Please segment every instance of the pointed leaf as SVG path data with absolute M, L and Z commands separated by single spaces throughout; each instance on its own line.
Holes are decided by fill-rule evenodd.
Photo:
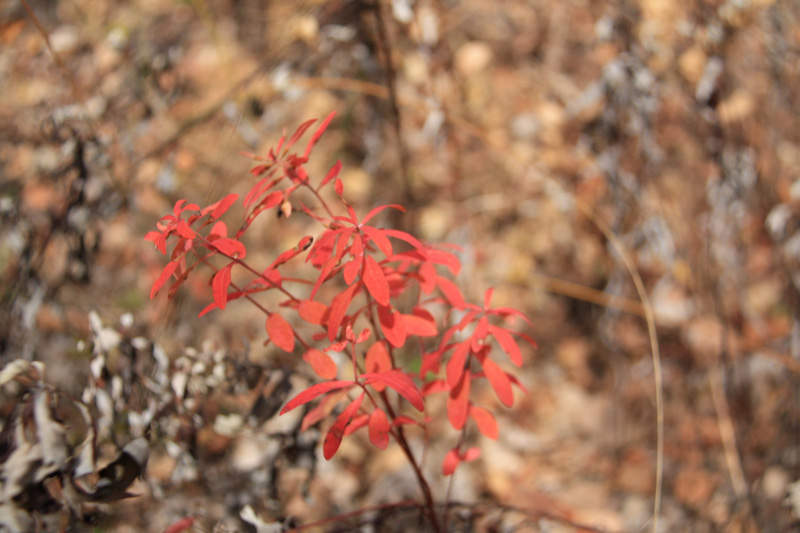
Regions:
M 485 291 L 484 298 L 484 303 L 483 308 L 487 311 L 490 307 L 491 300 L 493 293 L 494 289 L 490 287 Z
M 346 314 L 348 308 L 359 286 L 357 283 L 348 287 L 334 298 L 331 304 L 327 327 L 328 329 L 328 338 L 331 343 L 336 339 L 341 324 Z
M 330 460 L 334 456 L 340 445 L 346 428 L 360 407 L 364 397 L 363 391 L 356 399 L 351 402 L 348 406 L 337 418 L 327 433 L 324 440 L 323 447 L 323 453 L 326 460 Z
M 469 342 L 463 342 L 457 345 L 446 366 L 447 382 L 449 386 L 454 388 L 459 382 L 464 374 L 465 370 L 465 365 L 470 348 Z
M 266 319 L 266 330 L 272 342 L 277 346 L 290 354 L 294 349 L 295 339 L 293 330 L 287 321 L 279 313 L 273 313 Z
M 233 263 L 229 263 L 214 275 L 212 283 L 212 291 L 215 305 L 221 309 L 225 309 L 227 303 L 228 289 L 231 282 L 231 272 Z
M 431 313 L 424 309 L 417 307 L 412 312 L 412 314 L 403 314 L 402 317 L 407 335 L 414 335 L 422 337 L 432 337 L 438 335 L 435 319 Z
M 369 421 L 369 437 L 371 442 L 380 449 L 384 449 L 388 446 L 390 434 L 390 427 L 386 415 L 383 410 L 376 408 L 371 415 Z
M 459 383 L 451 389 L 447 399 L 447 410 L 448 418 L 453 428 L 458 430 L 462 429 L 467 419 L 469 408 L 469 396 L 471 385 L 471 376 L 466 372 Z
M 356 416 L 351 421 L 347 426 L 344 433 L 345 435 L 349 435 L 357 431 L 368 424 L 370 415 L 363 413 Z
M 391 243 L 388 238 L 384 235 L 383 231 L 370 226 L 363 226 L 361 229 L 378 248 L 383 252 L 387 259 L 391 259 L 393 255 L 393 251 Z
M 518 367 L 522 365 L 522 355 L 519 346 L 511 334 L 507 330 L 493 325 L 489 325 L 488 330 L 502 348 L 509 356 L 510 360 Z
M 505 372 L 492 360 L 486 357 L 482 362 L 484 372 L 491 385 L 501 402 L 507 407 L 513 406 L 513 394 L 511 386 L 511 382 Z
M 437 276 L 437 285 L 448 301 L 454 308 L 460 309 L 465 306 L 465 302 L 458 287 L 451 281 L 441 276 Z
M 352 285 L 361 270 L 364 258 L 362 242 L 360 237 L 356 236 L 354 239 L 350 249 L 350 255 L 352 256 L 352 260 L 346 264 L 343 272 L 345 281 L 348 285 Z
M 311 366 L 315 373 L 321 377 L 321 378 L 330 380 L 336 377 L 338 369 L 336 364 L 330 356 L 321 350 L 311 348 L 303 355 L 303 359 Z
M 369 349 L 365 357 L 365 368 L 368 373 L 378 373 L 386 371 L 392 368 L 391 358 L 386 347 L 385 341 L 380 341 L 373 344 Z M 382 392 L 386 386 L 380 383 L 375 383 L 371 386 L 378 392 Z
M 332 120 L 336 114 L 336 111 L 329 114 L 322 122 L 312 136 L 306 148 L 304 153 L 304 157 L 308 157 L 311 151 Z
M 339 390 L 326 395 L 319 402 L 315 407 L 308 411 L 301 423 L 301 431 L 305 431 L 310 427 L 317 423 L 329 415 L 342 398 L 346 396 L 347 390 Z
M 162 233 L 158 231 L 151 231 L 146 234 L 145 239 L 151 241 L 162 254 L 166 254 L 166 239 Z
M 203 210 L 202 214 L 206 214 L 206 210 L 211 210 L 211 219 L 217 219 L 221 216 L 235 203 L 238 198 L 238 194 L 232 193 L 226 196 L 217 202 L 209 206 Z
M 361 221 L 361 225 L 365 224 L 375 216 L 382 211 L 388 208 L 395 209 L 405 213 L 406 209 L 402 206 L 397 204 L 387 204 L 389 205 L 384 205 L 373 208 Z
M 280 414 L 282 415 L 290 411 L 311 401 L 319 396 L 335 390 L 354 386 L 354 381 L 329 381 L 314 385 L 303 391 L 296 396 L 291 400 L 281 409 Z
M 285 150 L 288 150 L 305 132 L 317 119 L 311 119 L 301 124 L 296 130 L 292 136 L 286 144 Z
M 382 269 L 375 260 L 375 259 L 368 255 L 364 257 L 364 267 L 362 277 L 365 284 L 370 294 L 380 306 L 388 306 L 390 301 L 390 296 L 388 283 Z
M 178 266 L 178 261 L 171 261 L 164 267 L 159 277 L 153 285 L 151 291 L 151 300 L 164 284 L 175 271 Z
M 389 370 L 384 372 L 360 374 L 365 384 L 370 384 L 377 381 L 393 389 L 397 392 L 418 410 L 423 411 L 424 405 L 422 396 L 411 378 L 406 374 L 399 370 Z
M 425 247 L 423 245 L 420 241 L 411 235 L 405 232 L 399 230 L 389 229 L 382 229 L 382 233 L 388 237 L 390 237 L 402 240 L 406 242 L 424 254 L 426 253 Z
M 404 345 L 407 336 L 405 328 L 401 315 L 395 311 L 390 307 L 378 306 L 378 316 L 381 329 L 387 341 L 393 346 L 398 348 Z
M 196 233 L 189 226 L 184 220 L 180 220 L 176 227 L 176 232 L 182 237 L 186 239 L 193 239 L 196 237 Z
M 342 163 L 338 159 L 334 165 L 333 165 L 319 185 L 317 189 L 319 190 L 321 188 L 333 179 L 337 177 L 342 168 Z
M 426 250 L 427 260 L 430 262 L 447 267 L 454 276 L 458 275 L 461 268 L 461 264 L 458 258 L 451 253 L 440 250 L 430 248 Z
M 493 440 L 497 440 L 499 436 L 497 421 L 492 413 L 486 409 L 481 407 L 474 406 L 470 408 L 469 414 L 476 423 L 480 432 L 485 436 Z

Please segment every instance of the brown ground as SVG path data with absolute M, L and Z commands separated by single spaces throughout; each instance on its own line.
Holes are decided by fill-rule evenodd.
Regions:
M 184 517 L 195 517 L 194 531 L 248 531 L 239 514 L 246 505 L 267 522 L 288 517 L 297 525 L 377 503 L 418 497 L 399 450 L 373 453 L 363 439 L 348 439 L 334 462 L 317 461 L 316 434 L 293 434 L 292 423 L 272 416 L 291 387 L 283 373 L 295 363 L 275 360 L 272 348 L 262 349 L 263 320 L 243 305 L 198 319 L 209 293 L 188 288 L 174 301 L 147 298 L 163 262 L 142 237 L 179 197 L 206 204 L 226 193 L 248 190 L 250 162 L 239 151 L 261 153 L 305 119 L 339 113 L 308 168 L 320 174 L 339 157 L 348 194 L 359 209 L 400 202 L 410 211 L 395 223 L 431 242 L 453 242 L 463 247 L 461 287 L 474 302 L 492 285 L 497 303 L 521 308 L 531 316 L 539 350 L 529 353 L 521 378 L 531 393 L 501 415 L 499 442 L 474 437 L 484 455 L 457 475 L 453 499 L 487 504 L 453 523 L 462 530 L 543 531 L 578 531 L 577 523 L 613 532 L 650 530 L 657 479 L 656 389 L 645 312 L 630 275 L 604 229 L 614 233 L 642 277 L 655 314 L 663 374 L 664 424 L 662 531 L 800 531 L 800 476 L 800 140 L 800 8 L 795 1 L 564 0 L 270 1 L 247 0 L 27 2 L 48 37 L 55 59 L 20 0 L 0 2 L 0 355 L 3 363 L 19 357 L 44 360 L 50 384 L 80 394 L 89 372 L 90 311 L 124 336 L 108 367 L 127 384 L 117 401 L 114 443 L 123 446 L 136 426 L 127 416 L 149 404 L 137 377 L 151 372 L 129 341 L 139 335 L 162 346 L 173 368 L 197 381 L 195 404 L 157 414 L 147 474 L 131 489 L 141 497 L 87 510 L 98 531 L 160 531 Z M 264 257 L 297 241 L 297 235 L 266 224 L 260 231 Z M 418 528 L 412 511 L 376 521 L 380 527 Z M 197 360 L 226 367 L 224 383 L 211 382 Z M 228 433 L 219 424 L 221 413 L 253 415 Z M 254 396 L 268 404 L 251 412 Z

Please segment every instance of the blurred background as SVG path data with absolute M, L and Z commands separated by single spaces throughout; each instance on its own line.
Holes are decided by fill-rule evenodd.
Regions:
M 399 451 L 365 456 L 366 441 L 351 438 L 332 464 L 317 460 L 316 435 L 299 436 L 272 416 L 289 390 L 290 361 L 276 361 L 272 347 L 263 348 L 263 319 L 242 305 L 197 319 L 211 292 L 201 283 L 149 300 L 149 289 L 165 263 L 142 237 L 181 197 L 202 205 L 251 187 L 250 161 L 239 152 L 266 153 L 285 129 L 338 112 L 307 168 L 319 176 L 340 158 L 347 195 L 360 212 L 383 203 L 403 203 L 409 212 L 387 222 L 429 241 L 457 243 L 464 268 L 458 281 L 468 299 L 480 302 L 485 288 L 495 286 L 495 304 L 517 307 L 530 315 L 539 350 L 528 352 L 520 375 L 530 394 L 500 414 L 501 437 L 497 443 L 474 436 L 483 458 L 458 473 L 455 494 L 457 500 L 499 502 L 525 512 L 488 507 L 483 531 L 495 520 L 509 531 L 577 531 L 576 522 L 608 532 L 649 529 L 656 483 L 657 438 L 654 370 L 643 306 L 622 260 L 599 228 L 607 226 L 620 238 L 644 281 L 655 314 L 664 380 L 663 531 L 800 531 L 800 269 L 800 4 L 775 0 L 563 0 L 334 0 L 7 1 L 0 8 L 0 362 L 21 358 L 44 361 L 53 386 L 81 396 L 99 334 L 113 337 L 107 372 L 124 383 L 109 416 L 123 420 L 110 440 L 121 446 L 152 391 L 136 389 L 136 376 L 155 372 L 137 351 L 163 354 L 170 364 L 157 370 L 198 382 L 191 405 L 149 413 L 156 425 L 146 477 L 133 487 L 141 497 L 96 509 L 95 530 L 160 531 L 185 516 L 195 517 L 195 531 L 245 531 L 258 521 L 289 518 L 298 524 L 377 502 L 417 495 Z M 304 223 L 294 218 L 257 227 L 260 258 L 295 245 Z M 257 413 L 249 399 L 280 398 Z M 224 379 L 209 382 L 210 368 L 222 362 Z

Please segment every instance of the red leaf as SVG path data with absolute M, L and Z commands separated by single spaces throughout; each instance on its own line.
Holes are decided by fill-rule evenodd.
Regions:
M 331 343 L 336 339 L 340 326 L 346 314 L 348 308 L 359 286 L 357 283 L 348 287 L 334 298 L 331 304 L 330 309 L 327 326 L 328 330 L 328 338 Z
M 314 324 L 323 325 L 327 318 L 328 307 L 321 303 L 313 300 L 304 300 L 299 304 L 298 311 L 301 318 L 307 322 Z
M 386 348 L 385 341 L 380 341 L 373 344 L 369 349 L 365 357 L 365 368 L 368 373 L 378 373 L 386 371 L 392 368 L 391 358 Z M 386 386 L 379 383 L 375 383 L 371 386 L 378 392 L 382 392 Z
M 446 392 L 450 390 L 445 381 L 440 379 L 438 379 L 428 383 L 423 386 L 422 393 L 423 397 L 442 392 Z
M 364 266 L 362 278 L 369 292 L 380 306 L 388 306 L 390 302 L 390 296 L 388 283 L 382 269 L 372 256 L 364 256 Z
M 474 406 L 469 409 L 469 414 L 475 421 L 480 432 L 485 436 L 493 440 L 497 440 L 499 436 L 497 421 L 492 413 L 486 409 L 481 407 Z
M 214 240 L 221 237 L 226 237 L 228 230 L 226 225 L 224 221 L 217 221 L 212 227 L 212 228 L 208 235 L 208 240 Z
M 479 351 L 484 344 L 488 333 L 488 319 L 484 314 L 479 320 L 471 337 L 472 348 L 474 352 Z
M 309 364 L 317 375 L 324 379 L 332 379 L 336 377 L 337 373 L 337 366 L 331 357 L 327 354 L 317 349 L 311 348 L 303 355 L 303 359 Z
M 312 136 L 306 148 L 304 153 L 304 157 L 308 157 L 312 149 L 327 128 L 331 121 L 335 117 L 336 112 L 334 111 L 329 114 L 322 122 Z
M 458 452 L 459 451 L 455 448 L 449 451 L 445 456 L 442 465 L 442 473 L 444 476 L 448 476 L 452 474 L 456 469 L 458 465 L 461 461 Z
M 405 213 L 406 209 L 402 206 L 397 204 L 389 204 L 387 205 L 379 206 L 373 209 L 361 220 L 361 224 L 365 224 L 375 216 L 382 211 L 388 208 L 395 209 Z
M 296 408 L 305 404 L 321 395 L 335 390 L 353 386 L 354 381 L 329 381 L 314 385 L 303 391 L 296 396 L 291 400 L 281 409 L 280 414 L 282 415 Z
M 342 163 L 338 159 L 334 165 L 333 165 L 319 185 L 317 189 L 319 190 L 321 188 L 333 179 L 337 177 L 342 168 Z
M 393 252 L 391 243 L 387 237 L 383 233 L 383 231 L 370 226 L 363 226 L 361 229 L 369 238 L 383 253 L 389 259 L 393 256 Z
M 469 407 L 469 396 L 471 384 L 471 379 L 469 374 L 465 373 L 456 387 L 451 388 L 450 393 L 447 399 L 447 410 L 448 418 L 453 428 L 459 430 L 463 428 L 467 418 Z
M 410 425 L 415 425 L 422 426 L 423 424 L 415 420 L 405 416 L 399 416 L 394 418 L 391 425 L 393 426 Z
M 364 397 L 363 391 L 337 418 L 327 433 L 324 440 L 323 447 L 323 453 L 326 460 L 330 460 L 334 456 L 340 445 L 346 428 L 349 423 L 360 407 Z
M 430 248 L 426 250 L 427 260 L 432 263 L 438 264 L 447 267 L 454 276 L 457 276 L 461 268 L 461 264 L 457 257 L 451 253 L 440 250 Z
M 335 191 L 337 195 L 341 198 L 342 198 L 344 190 L 344 186 L 342 181 L 338 176 L 335 178 L 334 187 Z
M 212 283 L 212 291 L 215 305 L 221 309 L 225 309 L 227 302 L 228 288 L 231 281 L 231 272 L 233 263 L 229 263 L 214 275 Z
M 441 352 L 437 351 L 435 352 L 423 354 L 422 361 L 419 374 L 421 379 L 424 379 L 426 375 L 430 372 L 434 374 L 439 374 L 440 368 Z
M 472 447 L 461 453 L 457 447 L 450 450 L 446 455 L 443 461 L 443 465 L 442 470 L 444 475 L 451 475 L 461 462 L 472 462 L 480 456 L 480 448 Z
M 293 352 L 295 341 L 293 330 L 287 321 L 278 313 L 273 313 L 266 319 L 266 330 L 272 342 L 281 349 L 289 353 Z
M 282 203 L 284 199 L 284 193 L 281 191 L 274 191 L 266 196 L 257 206 L 256 209 L 259 211 L 270 209 Z
M 166 254 L 166 239 L 162 233 L 158 231 L 151 231 L 146 234 L 145 239 L 151 241 L 162 254 Z
M 405 232 L 399 230 L 389 229 L 382 229 L 382 233 L 388 237 L 396 238 L 405 241 L 424 254 L 426 252 L 425 248 L 421 242 L 411 235 Z
M 295 143 L 316 120 L 317 119 L 311 119 L 301 124 L 297 129 L 289 140 L 286 145 L 285 150 L 287 150 Z
M 465 365 L 470 348 L 469 343 L 465 341 L 457 345 L 446 366 L 447 383 L 451 388 L 455 388 L 464 374 L 465 370 Z
M 480 457 L 481 453 L 479 448 L 475 447 L 471 447 L 464 452 L 461 456 L 462 462 L 470 462 L 475 460 Z
M 404 324 L 401 315 L 389 307 L 378 306 L 378 316 L 382 332 L 391 345 L 398 348 L 403 346 L 407 336 Z
M 390 428 L 386 415 L 382 410 L 376 408 L 371 415 L 369 421 L 369 437 L 371 442 L 380 449 L 385 449 L 388 445 L 390 434 L 389 432 Z
M 355 417 L 347 426 L 344 433 L 345 435 L 349 435 L 355 432 L 368 424 L 369 419 L 370 415 L 364 413 Z
M 321 267 L 319 276 L 315 283 L 309 296 L 309 299 L 313 299 L 321 286 L 328 278 L 331 273 L 338 263 L 338 259 L 332 257 L 325 262 Z
M 164 531 L 164 533 L 181 533 L 190 529 L 193 525 L 196 520 L 192 517 L 186 517 L 175 522 L 168 526 Z
M 219 201 L 203 210 L 202 214 L 205 214 L 206 210 L 214 209 L 211 213 L 211 219 L 217 219 L 221 216 L 235 203 L 238 198 L 238 194 L 231 193 Z
M 345 281 L 348 285 L 352 285 L 357 276 L 361 270 L 364 258 L 362 242 L 360 236 L 356 235 L 350 248 L 350 255 L 352 256 L 352 260 L 345 265 L 344 270 L 344 277 Z
M 494 289 L 490 287 L 485 291 L 484 298 L 484 304 L 483 309 L 488 310 L 490 306 L 490 304 Z
M 511 386 L 511 382 L 505 372 L 492 360 L 486 357 L 482 362 L 484 372 L 491 385 L 501 402 L 507 407 L 513 406 L 513 394 Z
M 465 302 L 458 287 L 451 281 L 441 276 L 437 276 L 437 285 L 451 305 L 459 310 L 465 306 Z
M 422 337 L 429 337 L 436 336 L 438 332 L 433 315 L 425 309 L 417 307 L 412 312 L 412 314 L 403 314 L 402 316 L 407 335 L 414 335 Z
M 365 373 L 360 375 L 365 384 L 370 384 L 376 381 L 385 385 L 395 390 L 418 410 L 423 411 L 424 405 L 422 396 L 411 378 L 403 372 L 399 370 L 389 370 L 384 372 L 372 373 Z
M 216 304 L 216 303 L 213 302 L 209 304 L 198 314 L 198 318 L 203 316 L 213 310 L 218 308 Z
M 229 238 L 219 238 L 209 243 L 220 252 L 229 257 L 243 259 L 246 255 L 246 248 L 240 241 Z
M 304 416 L 301 425 L 301 431 L 304 431 L 321 420 L 326 417 L 331 413 L 342 397 L 346 395 L 346 390 L 340 390 L 327 395 L 312 409 Z
M 512 308 L 506 307 L 499 308 L 495 308 L 488 311 L 491 314 L 504 317 L 510 316 L 514 316 L 519 317 L 526 321 L 529 325 L 531 323 L 530 319 L 524 314 L 518 310 Z
M 488 330 L 502 348 L 509 356 L 510 360 L 518 367 L 522 365 L 522 355 L 519 347 L 512 335 L 504 329 L 493 325 L 489 325 Z
M 193 239 L 196 237 L 196 233 L 189 227 L 185 221 L 180 220 L 176 227 L 176 232 L 182 237 L 188 239 Z
M 150 297 L 153 298 L 164 284 L 175 271 L 178 266 L 178 261 L 171 261 L 165 266 L 156 282 L 153 284 Z
M 420 276 L 420 287 L 424 294 L 431 294 L 436 286 L 436 278 L 437 280 L 436 270 L 434 265 L 426 262 L 421 265 L 418 271 L 418 275 Z

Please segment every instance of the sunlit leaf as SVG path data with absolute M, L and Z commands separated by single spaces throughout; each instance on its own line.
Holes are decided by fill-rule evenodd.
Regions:
M 387 371 L 361 374 L 359 378 L 363 379 L 365 384 L 370 384 L 377 381 L 395 390 L 418 410 L 423 412 L 424 408 L 423 398 L 413 381 L 407 374 L 399 370 L 389 370 Z
M 371 442 L 380 449 L 384 449 L 388 446 L 390 434 L 390 427 L 386 415 L 383 410 L 376 408 L 371 415 L 369 421 L 369 437 Z
M 354 381 L 329 381 L 314 385 L 303 391 L 296 396 L 291 400 L 281 409 L 280 414 L 284 414 L 311 401 L 319 396 L 332 391 L 346 387 L 350 387 L 354 385 Z
M 304 353 L 303 358 L 312 368 L 317 375 L 324 379 L 332 379 L 336 377 L 337 373 L 337 365 L 329 355 L 322 351 L 317 349 L 311 348 Z
M 291 353 L 294 349 L 295 339 L 293 330 L 287 321 L 279 313 L 273 313 L 266 319 L 266 330 L 272 342 L 284 351 Z
M 323 454 L 326 460 L 330 460 L 334 456 L 340 445 L 346 428 L 360 407 L 364 397 L 363 391 L 356 399 L 351 402 L 348 406 L 337 418 L 327 433 L 323 443 Z

